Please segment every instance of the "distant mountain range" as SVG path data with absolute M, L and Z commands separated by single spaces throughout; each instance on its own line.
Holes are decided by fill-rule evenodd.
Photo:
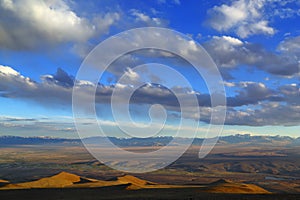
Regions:
M 220 137 L 218 141 L 219 144 L 241 144 L 245 145 L 262 144 L 291 145 L 300 145 L 300 137 L 294 138 L 287 136 L 252 136 L 248 134 L 235 134 L 237 135 L 224 136 Z M 52 144 L 76 144 L 81 145 L 82 141 L 79 139 L 53 138 L 51 137 L 31 137 L 9 136 L 0 136 L 0 145 L 29 145 Z M 123 138 L 109 137 L 110 140 L 115 144 L 122 147 L 129 146 L 164 146 L 168 144 L 174 137 L 163 137 L 141 138 Z M 84 143 L 91 144 L 96 144 L 104 141 L 104 137 L 91 137 L 83 139 Z M 181 144 L 186 143 L 190 140 L 186 138 L 176 138 L 176 143 Z M 202 138 L 195 138 L 192 145 L 201 145 L 204 139 Z

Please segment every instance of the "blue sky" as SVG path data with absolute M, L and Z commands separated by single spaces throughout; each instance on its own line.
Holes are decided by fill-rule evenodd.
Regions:
M 151 1 L 125 0 L 80 1 L 62 0 L 26 1 L 0 0 L 0 135 L 77 137 L 72 116 L 72 89 L 75 83 L 82 83 L 87 80 L 76 80 L 76 76 L 81 64 L 90 51 L 98 44 L 113 35 L 132 28 L 149 27 L 162 27 L 172 29 L 187 35 L 204 47 L 216 64 L 222 76 L 227 98 L 227 114 L 223 134 L 249 133 L 256 135 L 287 135 L 298 137 L 300 125 L 300 75 L 299 71 L 300 59 L 300 0 L 234 0 L 230 1 L 178 0 L 155 0 Z M 167 124 L 160 135 L 173 135 L 180 117 L 179 106 L 175 96 L 165 87 L 154 84 L 157 77 L 142 73 L 138 74 L 133 70 L 134 66 L 155 61 L 169 66 L 184 75 L 190 82 L 192 91 L 188 91 L 177 81 L 159 68 L 149 66 L 149 74 L 160 75 L 160 80 L 168 85 L 176 86 L 178 91 L 185 95 L 189 92 L 196 94 L 199 102 L 200 120 L 192 110 L 188 118 L 191 127 L 196 123 L 200 123 L 199 137 L 203 136 L 208 125 L 210 113 L 209 96 L 204 80 L 196 73 L 192 66 L 175 56 L 160 52 L 139 51 L 120 57 L 105 74 L 98 85 L 96 106 L 98 118 L 109 135 L 116 136 L 124 136 L 115 123 L 110 108 L 110 94 L 116 88 L 125 94 L 131 84 L 121 86 L 116 84 L 122 74 L 126 74 L 130 77 L 142 77 L 146 85 L 136 92 L 130 106 L 132 117 L 137 123 L 149 123 L 148 109 L 151 104 L 160 104 L 167 109 Z M 183 128 L 187 137 L 192 135 L 189 126 Z M 90 129 L 86 136 L 97 135 L 97 131 Z M 190 50 L 191 46 L 180 46 L 181 50 Z M 86 123 L 90 123 L 87 115 Z

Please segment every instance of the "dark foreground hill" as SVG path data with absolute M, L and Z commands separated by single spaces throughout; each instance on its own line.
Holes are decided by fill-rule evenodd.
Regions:
M 295 194 L 228 194 L 208 193 L 200 192 L 195 189 L 191 188 L 179 189 L 172 189 L 130 190 L 126 190 L 118 185 L 114 187 L 94 188 L 83 188 L 45 189 L 16 190 L 0 191 L 0 199 L 6 200 L 25 200 L 23 199 L 38 200 L 42 199 L 45 200 L 103 200 L 101 199 L 110 200 L 124 199 L 129 200 L 141 200 L 145 199 L 149 200 L 160 199 L 176 200 L 176 199 L 180 200 L 184 199 L 189 200 L 231 200 L 263 200 L 283 200 L 281 199 L 290 200 L 288 199 L 295 200 L 300 199 L 300 196 Z
M 298 199 L 300 196 L 291 194 L 272 194 L 266 190 L 254 184 L 236 183 L 225 180 L 221 180 L 205 185 L 164 185 L 148 181 L 129 175 L 124 175 L 108 181 L 87 178 L 65 172 L 61 172 L 61 173 L 48 177 L 43 178 L 33 181 L 12 184 L 5 181 L 6 185 L 0 188 L 0 198 L 13 200 L 26 199 L 34 200 L 37 199 L 50 200 L 54 199 L 67 200 L 76 200 L 82 199 L 86 200 L 107 199 L 216 199 L 220 200 L 225 199 L 270 199 L 274 200 L 279 199 Z

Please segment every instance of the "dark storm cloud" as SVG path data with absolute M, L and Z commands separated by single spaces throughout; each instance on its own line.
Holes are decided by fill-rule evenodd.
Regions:
M 273 101 L 281 101 L 282 99 L 281 97 L 277 96 L 276 92 L 266 87 L 263 83 L 249 82 L 242 82 L 236 85 L 240 88 L 237 92 L 237 93 L 238 94 L 233 97 L 228 97 L 227 100 L 227 106 L 235 107 L 239 106 L 255 104 L 259 103 L 260 101 L 264 101 L 268 100 Z
M 299 125 L 300 121 L 300 100 L 299 96 L 300 92 L 298 84 L 294 84 L 284 85 L 272 90 L 266 87 L 263 83 L 249 82 L 241 82 L 237 83 L 231 83 L 231 87 L 237 87 L 236 95 L 227 98 L 228 108 L 226 124 L 235 125 L 249 125 L 253 126 L 274 125 Z M 36 82 L 27 77 L 21 75 L 10 67 L 0 66 L 0 96 L 8 98 L 22 99 L 35 102 L 41 105 L 53 108 L 64 106 L 70 107 L 72 103 L 72 94 L 74 78 L 61 69 L 58 69 L 54 75 L 45 75 L 41 77 L 42 82 Z M 160 104 L 166 107 L 169 111 L 180 112 L 180 107 L 175 94 L 180 95 L 185 97 L 185 102 L 188 106 L 190 102 L 189 95 L 197 97 L 200 108 L 201 121 L 209 122 L 212 109 L 210 100 L 211 96 L 208 94 L 204 94 L 181 87 L 176 87 L 168 89 L 158 84 L 146 84 L 134 92 L 129 103 L 142 105 L 149 104 Z M 122 84 L 108 85 L 98 84 L 95 99 L 97 104 L 110 104 L 112 92 L 117 90 L 119 97 L 119 101 L 122 102 L 122 96 L 131 91 L 131 86 Z M 84 106 L 85 100 L 93 91 L 94 86 L 91 82 L 80 80 L 75 80 L 76 86 L 82 88 L 80 95 Z M 190 113 L 187 118 L 198 120 L 199 116 L 195 114 L 195 108 L 186 106 Z M 246 109 L 239 107 L 247 105 Z
M 292 105 L 300 105 L 300 85 L 298 84 L 287 84 L 289 85 L 284 85 L 279 87 L 279 91 L 283 96 L 284 101 Z
M 74 77 L 67 74 L 63 69 L 59 68 L 58 67 L 56 74 L 52 75 L 47 75 L 42 77 L 42 78 L 45 82 L 57 84 L 66 87 L 73 87 L 74 85 Z
M 274 125 L 283 126 L 296 126 L 300 125 L 300 107 L 292 105 L 275 103 L 265 103 L 260 105 L 260 108 L 253 109 L 241 110 L 230 109 L 227 111 L 227 115 L 225 124 L 230 125 L 237 125 L 260 126 L 276 126 Z
M 280 49 L 282 50 L 278 53 L 269 52 L 260 45 L 241 41 L 237 39 L 232 37 L 226 36 L 219 37 L 215 36 L 209 41 L 203 44 L 206 49 L 220 68 L 230 69 L 235 68 L 241 65 L 252 66 L 265 71 L 271 74 L 283 76 L 290 76 L 298 74 L 300 65 L 299 63 L 299 59 L 289 52 L 283 50 L 284 43 L 282 44 Z

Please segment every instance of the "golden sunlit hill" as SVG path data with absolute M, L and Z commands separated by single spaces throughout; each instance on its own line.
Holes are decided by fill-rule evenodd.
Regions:
M 116 186 L 126 186 L 126 189 L 136 189 L 147 188 L 147 186 L 153 185 L 156 183 L 149 182 L 130 175 L 120 176 L 122 177 L 117 177 L 113 180 L 107 181 L 93 179 L 85 178 L 81 177 L 77 175 L 65 172 L 62 172 L 58 174 L 50 177 L 44 178 L 34 181 L 26 182 L 22 183 L 10 184 L 6 181 L 2 180 L 5 184 L 0 189 L 20 189 L 43 188 L 86 188 L 101 187 Z
M 9 184 L 9 181 L 0 179 L 0 187 L 4 186 L 5 185 Z
M 70 173 L 64 172 L 62 172 L 58 174 L 51 177 L 44 178 L 34 181 L 21 183 L 13 184 L 8 184 L 1 188 L 2 189 L 21 189 L 40 188 L 58 188 L 67 187 L 77 183 L 92 182 L 88 179 L 82 178 L 79 176 Z
M 149 182 L 145 180 L 140 179 L 131 175 L 126 175 L 118 177 L 112 179 L 112 180 L 107 181 L 92 179 L 88 179 L 93 181 L 88 183 L 74 184 L 72 187 L 84 188 L 89 187 L 99 187 L 118 186 L 126 186 L 125 188 L 130 190 L 137 189 L 145 188 L 149 185 L 153 185 L 154 183 Z
M 221 179 L 217 181 L 212 183 L 207 187 L 206 191 L 210 193 L 229 193 L 248 194 L 270 194 L 270 192 L 258 186 L 253 184 L 237 183 L 232 182 L 227 180 Z
M 51 188 L 96 188 L 117 186 L 121 186 L 119 190 L 123 190 L 121 188 L 128 190 L 151 189 L 181 189 L 194 188 L 200 192 L 217 193 L 229 193 L 252 194 L 266 194 L 271 193 L 266 190 L 254 184 L 236 183 L 221 179 L 217 181 L 207 185 L 180 185 L 160 184 L 141 179 L 131 175 L 126 175 L 118 177 L 108 181 L 85 178 L 77 175 L 65 172 L 62 172 L 58 174 L 50 177 L 44 178 L 39 179 L 39 180 L 21 183 L 10 184 L 9 182 L 3 180 L 2 182 L 5 183 L 0 189 L 7 190 L 12 189 L 16 189 Z
M 147 186 L 152 185 L 158 185 L 155 183 L 144 180 L 138 178 L 130 175 L 126 175 L 124 176 L 118 177 L 117 179 L 120 183 L 124 183 L 127 184 L 125 183 L 131 184 L 126 188 L 129 189 L 136 189 L 147 188 Z

